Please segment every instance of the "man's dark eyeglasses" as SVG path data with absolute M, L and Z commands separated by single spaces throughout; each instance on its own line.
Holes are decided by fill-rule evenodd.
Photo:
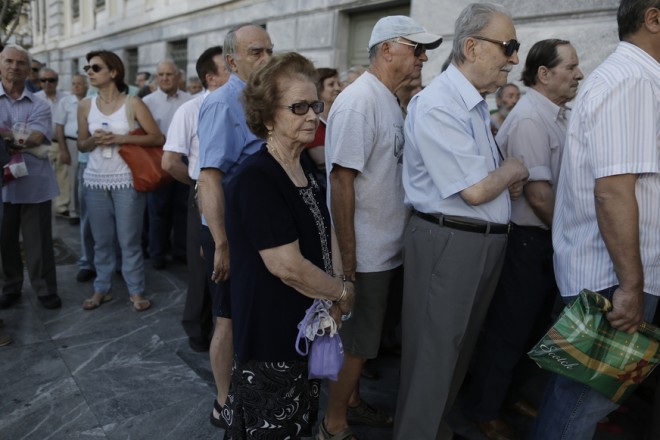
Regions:
M 426 48 L 425 45 L 418 43 L 411 43 L 404 41 L 400 40 L 400 38 L 396 38 L 398 39 L 394 42 L 412 47 L 413 47 L 413 53 L 416 58 L 420 56 L 424 52 Z
M 40 82 L 55 83 L 59 82 L 58 81 L 58 79 L 56 78 L 40 78 Z
M 87 72 L 91 69 L 94 73 L 96 73 L 100 72 L 103 68 L 102 66 L 95 64 L 93 65 L 87 65 L 83 67 L 83 69 L 86 73 Z
M 40 68 L 33 67 L 32 69 L 31 67 L 32 72 L 37 73 L 40 71 Z
M 324 102 L 320 101 L 315 101 L 310 103 L 306 102 L 300 102 L 287 106 L 282 106 L 282 107 L 290 109 L 293 114 L 300 115 L 306 115 L 311 107 L 315 114 L 319 114 L 323 112 L 324 108 Z
M 516 40 L 512 39 L 508 41 L 504 41 L 496 40 L 480 36 L 473 36 L 473 38 L 497 44 L 503 47 L 505 55 L 509 58 L 513 53 L 518 51 L 520 47 L 520 43 Z

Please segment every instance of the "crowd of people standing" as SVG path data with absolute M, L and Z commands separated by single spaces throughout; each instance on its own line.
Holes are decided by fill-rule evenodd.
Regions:
M 21 298 L 24 277 L 18 238 L 22 230 L 29 279 L 42 306 L 60 308 L 52 243 L 52 212 L 80 225 L 81 249 L 77 281 L 94 283 L 82 306 L 88 312 L 112 300 L 112 273 L 119 271 L 127 285 L 132 309 L 141 313 L 158 299 L 145 297 L 144 261 L 147 256 L 155 270 L 164 270 L 172 259 L 188 263 L 188 288 L 182 323 L 193 351 L 208 351 L 217 391 L 210 409 L 210 422 L 234 439 L 316 438 L 320 440 L 354 440 L 353 425 L 392 427 L 395 439 L 453 438 L 446 416 L 462 391 L 461 411 L 491 440 L 517 438 L 501 416 L 506 405 L 535 420 L 532 439 L 592 439 L 598 422 L 617 406 L 587 386 L 553 375 L 540 408 L 512 396 L 513 372 L 532 342 L 550 326 L 552 306 L 558 298 L 569 304 L 584 287 L 610 297 L 615 308 L 606 316 L 613 327 L 630 333 L 654 317 L 660 292 L 660 247 L 657 236 L 660 219 L 660 7 L 657 0 L 622 0 L 618 10 L 619 46 L 583 84 L 578 53 L 569 41 L 555 37 L 530 44 L 522 75 L 525 94 L 508 80 L 520 46 L 512 18 L 500 5 L 474 3 L 465 7 L 456 19 L 453 44 L 445 71 L 421 88 L 421 68 L 443 39 L 407 16 L 385 16 L 374 25 L 368 44 L 370 66 L 345 85 L 337 69 L 318 67 L 295 51 L 276 54 L 267 30 L 253 23 L 230 28 L 222 46 L 209 47 L 196 62 L 197 78 L 204 89 L 193 96 L 182 89 L 183 75 L 171 59 L 159 62 L 152 91 L 149 72 L 138 72 L 135 88 L 126 85 L 123 61 L 110 50 L 88 52 L 84 75 L 74 74 L 70 96 L 57 91 L 57 72 L 41 64 L 37 70 L 42 91 L 34 94 L 29 76 L 36 66 L 27 50 L 10 44 L 0 53 L 0 101 L 1 161 L 6 161 L 0 233 L 4 282 L 0 308 L 8 308 Z M 308 309 L 317 307 L 328 317 L 319 330 L 342 338 L 344 362 L 329 386 L 327 411 L 318 418 L 320 382 L 308 377 L 308 359 L 295 350 L 298 326 Z M 374 407 L 360 397 L 360 378 L 368 360 L 377 358 L 384 334 L 399 324 L 401 331 L 401 376 L 395 415 Z M 134 189 L 133 172 L 118 151 L 126 144 L 163 149 L 162 167 L 175 179 L 148 194 Z M 491 115 L 484 97 L 497 92 L 498 113 Z

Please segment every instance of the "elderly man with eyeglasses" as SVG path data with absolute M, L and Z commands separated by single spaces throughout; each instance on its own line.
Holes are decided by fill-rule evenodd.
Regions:
M 388 300 L 400 298 L 402 286 L 402 242 L 404 228 L 410 212 L 405 206 L 401 181 L 401 157 L 403 150 L 403 115 L 395 93 L 421 74 L 422 64 L 428 60 L 425 50 L 439 47 L 442 36 L 429 33 L 416 21 L 407 16 L 389 16 L 379 20 L 374 27 L 368 44 L 370 67 L 337 97 L 330 112 L 327 125 L 325 154 L 330 208 L 343 264 L 343 276 L 355 283 L 357 296 L 352 318 L 344 323 L 340 332 L 345 352 L 345 361 L 337 382 L 330 382 L 328 410 L 320 426 L 319 439 L 351 438 L 352 434 L 349 425 L 392 426 L 393 420 L 391 416 L 370 406 L 360 398 L 358 381 L 365 361 L 377 357 Z
M 520 195 L 529 171 L 517 160 L 503 158 L 491 133 L 488 107 L 483 97 L 506 83 L 509 70 L 518 62 L 516 32 L 510 16 L 498 6 L 490 4 L 470 4 L 462 11 L 456 21 L 451 65 L 410 101 L 405 127 L 406 144 L 403 154 L 403 183 L 407 203 L 414 209 L 404 235 L 404 289 L 402 313 L 402 369 L 394 432 L 394 439 L 448 439 L 454 435 L 442 416 L 451 408 L 466 371 L 476 341 L 499 277 L 506 247 L 512 199 Z

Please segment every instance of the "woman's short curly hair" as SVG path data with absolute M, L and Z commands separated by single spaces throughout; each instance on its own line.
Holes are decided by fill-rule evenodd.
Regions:
M 313 82 L 316 86 L 317 74 L 314 65 L 310 60 L 295 52 L 287 52 L 274 56 L 260 66 L 253 72 L 243 93 L 243 101 L 247 125 L 253 133 L 263 139 L 267 139 L 268 131 L 266 124 L 273 121 L 278 104 L 289 81 L 296 79 Z

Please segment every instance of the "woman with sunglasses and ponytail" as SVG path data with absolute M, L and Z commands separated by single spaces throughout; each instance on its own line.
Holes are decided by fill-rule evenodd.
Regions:
M 300 153 L 314 137 L 324 103 L 318 99 L 315 69 L 311 61 L 294 52 L 276 55 L 256 69 L 244 91 L 246 122 L 252 132 L 266 141 L 261 149 L 243 162 L 229 182 L 224 182 L 226 203 L 225 218 L 230 258 L 230 293 L 234 347 L 232 421 L 229 427 L 232 439 L 294 439 L 311 436 L 317 415 L 320 384 L 318 380 L 309 380 L 307 358 L 296 351 L 297 326 L 315 299 L 327 299 L 332 322 L 340 323 L 340 315 L 348 316 L 354 301 L 354 284 L 332 274 L 343 273 L 335 238 L 325 200 L 313 176 L 312 167 L 304 168 L 300 161 Z
M 143 296 L 145 280 L 141 240 L 146 194 L 135 191 L 131 170 L 118 153 L 120 145 L 127 143 L 146 146 L 163 145 L 164 137 L 146 106 L 139 98 L 127 96 L 128 87 L 124 81 L 125 71 L 121 59 L 113 52 L 101 50 L 88 53 L 86 57 L 89 64 L 83 68 L 89 77 L 90 85 L 98 89 L 98 95 L 81 101 L 78 108 L 78 147 L 81 152 L 89 152 L 88 164 L 82 178 L 87 191 L 85 195 L 94 243 L 94 264 L 97 273 L 92 296 L 83 302 L 84 310 L 91 310 L 110 300 L 111 281 L 115 265 L 115 243 L 119 244 L 121 251 L 121 271 L 128 288 L 131 307 L 136 311 L 146 311 L 152 304 Z M 128 133 L 136 127 L 136 121 L 147 135 L 134 135 Z

